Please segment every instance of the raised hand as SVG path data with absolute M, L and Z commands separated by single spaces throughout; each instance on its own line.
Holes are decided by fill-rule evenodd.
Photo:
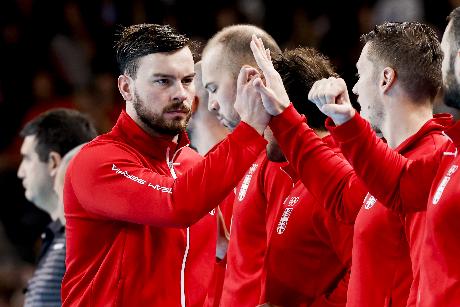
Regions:
M 250 45 L 252 51 L 255 59 L 259 67 L 262 70 L 266 83 L 265 85 L 260 76 L 254 79 L 254 85 L 260 94 L 261 95 L 263 104 L 268 113 L 275 116 L 283 112 L 290 104 L 290 100 L 286 91 L 281 77 L 272 64 L 269 49 L 265 49 L 262 40 L 253 35 Z
M 331 77 L 329 78 L 316 81 L 312 87 L 308 95 L 309 100 L 316 104 L 320 111 L 332 118 L 332 119 L 336 125 L 340 125 L 348 121 L 354 116 L 356 111 L 352 106 L 349 97 L 346 84 L 343 79 Z
M 237 88 L 236 99 L 234 107 L 240 116 L 241 120 L 253 127 L 258 133 L 262 135 L 271 117 L 265 110 L 261 100 L 261 96 L 253 84 L 253 83 L 256 78 L 260 78 L 260 73 L 254 68 L 246 65 L 241 68 L 237 81 Z

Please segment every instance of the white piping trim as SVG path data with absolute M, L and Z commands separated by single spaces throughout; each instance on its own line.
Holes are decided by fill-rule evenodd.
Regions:
M 453 152 L 444 152 L 443 155 L 448 156 L 452 156 L 456 157 L 458 153 L 458 151 L 457 147 L 455 147 L 455 151 Z M 450 137 L 443 131 L 442 130 L 442 134 L 446 137 L 454 144 L 454 143 Z
M 185 270 L 186 262 L 189 250 L 190 240 L 190 231 L 189 227 L 187 227 L 186 232 L 186 247 L 182 263 L 181 272 L 181 305 L 182 307 L 186 307 L 185 287 Z
M 185 268 L 188 255 L 190 246 L 190 230 L 188 226 L 186 229 L 186 246 L 182 262 L 181 271 L 181 305 L 182 307 L 186 307 L 185 284 Z M 170 148 L 168 147 L 166 151 L 166 162 L 169 169 L 172 177 L 177 180 L 177 175 L 174 169 L 174 166 L 180 165 L 180 163 L 174 162 L 173 162 L 175 158 L 179 151 L 188 146 L 189 145 L 187 145 L 178 149 L 174 154 L 171 160 L 169 160 L 169 158 Z

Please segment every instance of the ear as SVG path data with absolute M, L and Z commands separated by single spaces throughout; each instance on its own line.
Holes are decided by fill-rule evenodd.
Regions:
M 380 87 L 383 93 L 385 93 L 391 89 L 394 85 L 397 77 L 396 72 L 393 68 L 389 67 L 385 67 L 381 73 Z
M 454 62 L 454 71 L 456 80 L 460 85 L 460 49 L 456 51 Z
M 133 99 L 133 90 L 132 90 L 134 85 L 133 82 L 134 82 L 132 78 L 126 75 L 120 75 L 118 78 L 118 88 L 125 101 L 132 101 Z
M 199 103 L 199 98 L 196 96 L 195 96 L 192 102 L 191 109 L 192 114 L 195 114 L 198 109 L 199 105 L 200 101 Z
M 54 151 L 52 151 L 49 153 L 48 160 L 48 170 L 51 176 L 54 177 L 56 176 L 60 163 L 61 165 L 62 158 L 60 154 Z

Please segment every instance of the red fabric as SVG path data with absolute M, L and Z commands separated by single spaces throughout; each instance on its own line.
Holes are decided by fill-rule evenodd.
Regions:
M 177 144 L 158 137 L 150 137 L 123 111 L 111 132 L 97 138 L 84 147 L 72 161 L 66 176 L 64 194 L 67 246 L 66 272 L 62 283 L 62 294 L 63 306 L 181 306 L 181 275 L 183 260 L 185 264 L 185 294 L 187 306 L 201 306 L 209 287 L 215 256 L 215 216 L 207 214 L 229 194 L 247 169 L 260 153 L 267 142 L 244 122 L 204 159 L 187 147 L 182 147 L 188 143 L 186 135 L 182 134 Z M 185 257 L 188 226 L 190 231 L 190 253 Z M 167 163 L 168 147 L 175 166 L 170 170 Z M 177 180 L 172 177 L 173 170 L 177 175 Z
M 423 212 L 408 214 L 399 214 L 386 208 L 368 193 L 358 214 L 355 224 L 355 233 L 353 245 L 353 262 L 361 265 L 352 267 L 352 271 L 349 290 L 349 306 L 375 306 L 386 298 L 390 300 L 386 306 L 415 306 L 417 290 L 416 285 L 410 290 L 415 275 L 418 279 L 420 248 L 424 232 L 425 215 Z M 419 131 L 407 139 L 394 150 L 411 159 L 422 157 L 435 151 L 446 143 L 447 138 L 442 135 L 442 130 L 452 122 L 452 115 L 438 115 L 424 124 Z M 365 297 L 362 293 L 371 293 Z
M 460 267 L 457 262 L 460 257 L 460 246 L 458 236 L 460 232 L 460 207 L 458 206 L 460 177 L 457 171 L 460 158 L 456 153 L 460 143 L 460 124 L 458 123 L 446 130 L 446 134 L 452 139 L 438 150 L 429 155 L 419 159 L 411 160 L 399 155 L 376 138 L 368 123 L 358 115 L 345 124 L 335 128 L 330 125 L 336 139 L 340 142 L 343 152 L 353 165 L 355 170 L 364 180 L 372 193 L 386 205 L 392 209 L 403 213 L 426 210 L 426 223 L 424 239 L 421 245 L 419 290 L 417 306 L 443 306 L 447 307 L 460 305 Z
M 367 189 L 351 170 L 347 168 L 346 162 L 342 161 L 324 146 L 304 122 L 291 106 L 281 115 L 272 120 L 271 126 L 284 151 L 289 152 L 294 156 L 288 156 L 293 164 L 310 172 L 304 173 L 303 182 L 310 187 L 312 193 L 326 200 L 324 205 L 332 215 L 345 221 L 353 222 L 356 217 L 353 254 L 353 263 L 348 295 L 348 306 L 389 306 L 406 306 L 412 281 L 411 261 L 405 231 L 409 236 L 411 244 L 411 254 L 414 259 L 415 283 L 412 290 L 409 302 L 413 305 L 418 275 L 418 260 L 420 253 L 420 244 L 423 233 L 423 214 L 410 214 L 401 216 L 386 209 L 377 203 L 373 196 L 368 194 L 363 204 L 364 193 Z M 401 144 L 397 150 L 410 156 L 421 156 L 434 151 L 447 141 L 440 132 L 453 121 L 451 116 L 439 116 L 428 122 L 413 136 Z M 303 135 L 296 140 L 309 140 L 307 146 L 295 144 L 296 135 Z M 280 127 L 293 127 L 287 132 Z M 297 152 L 299 147 L 306 150 Z M 308 177 L 312 172 L 315 177 Z M 279 135 L 276 131 L 284 132 Z
M 205 302 L 204 306 L 209 307 L 219 307 L 221 298 L 227 263 L 227 259 L 226 254 L 223 259 L 216 259 L 213 273 L 212 278 L 207 296 Z M 235 196 L 234 193 L 230 193 L 226 198 L 223 203 L 220 204 L 219 207 L 221 214 L 221 221 L 218 217 L 218 236 L 220 236 L 220 240 L 228 242 L 227 236 L 230 229 L 233 207 L 234 200 Z
M 351 255 L 353 232 L 353 226 L 339 222 L 327 213 L 321 205 L 305 187 L 301 181 L 297 181 L 294 187 L 281 206 L 271 234 L 265 261 L 266 274 L 265 281 L 264 302 L 269 302 L 275 305 L 290 306 L 345 306 L 347 299 L 347 290 L 351 260 Z M 325 137 L 325 141 L 334 146 L 331 137 Z M 314 177 L 314 172 L 309 174 Z
M 239 184 L 236 190 L 229 246 L 227 254 L 227 267 L 221 301 L 221 306 L 256 306 L 260 300 L 261 282 L 263 264 L 267 243 L 267 235 L 272 225 L 277 209 L 272 206 L 280 203 L 279 199 L 286 195 L 287 189 L 293 186 L 289 176 L 280 168 L 285 164 L 269 162 L 264 151 L 248 171 Z

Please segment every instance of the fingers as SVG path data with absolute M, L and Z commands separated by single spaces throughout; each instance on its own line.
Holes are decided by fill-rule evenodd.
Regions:
M 319 80 L 320 81 L 315 82 L 308 94 L 308 99 L 314 103 L 320 108 L 326 104 L 342 104 L 349 103 L 347 88 L 345 83 L 343 79 L 335 78 L 331 77 L 331 78 Z
M 257 64 L 264 73 L 266 72 L 273 67 L 271 60 L 270 52 L 265 49 L 262 40 L 254 35 L 253 34 L 250 46 Z
M 247 84 L 250 80 L 251 79 L 259 75 L 259 72 L 254 68 L 250 66 L 246 65 L 244 65 L 240 70 L 237 80 L 237 91 Z

